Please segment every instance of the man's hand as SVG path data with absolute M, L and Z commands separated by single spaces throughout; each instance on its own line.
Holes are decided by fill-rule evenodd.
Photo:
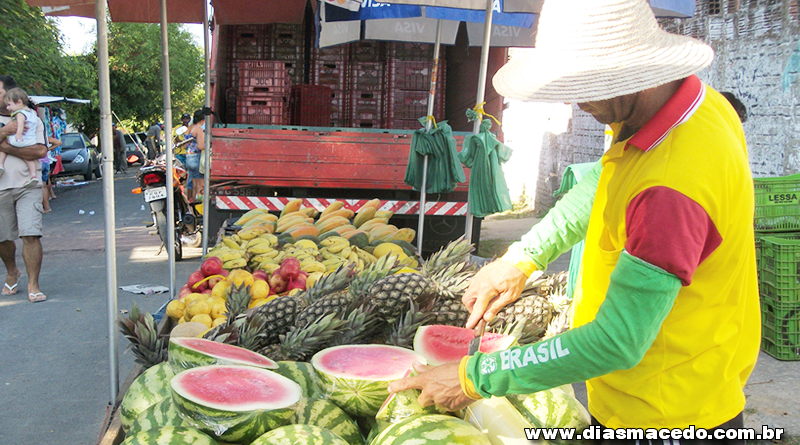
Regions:
M 393 393 L 413 388 L 422 390 L 418 400 L 422 406 L 438 405 L 452 411 L 461 409 L 476 401 L 464 394 L 459 381 L 459 362 L 449 363 L 434 367 L 415 362 L 412 367 L 420 374 L 390 383 L 389 391 Z
M 465 326 L 471 329 L 475 327 L 482 318 L 490 322 L 503 307 L 516 301 L 521 294 L 528 277 L 521 271 L 509 263 L 501 260 L 497 260 L 480 269 L 462 298 L 462 301 L 471 314 Z
M 0 140 L 4 139 L 7 137 L 16 133 L 18 126 L 17 122 L 15 120 L 11 120 L 11 121 L 1 128 L 0 129 Z

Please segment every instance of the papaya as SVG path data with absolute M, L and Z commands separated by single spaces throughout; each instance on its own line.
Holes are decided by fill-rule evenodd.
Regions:
M 289 242 L 293 242 L 293 238 L 294 239 L 291 235 L 291 234 L 284 232 L 277 234 L 278 241 L 283 240 L 281 239 L 285 240 L 287 239 L 291 241 Z
M 409 242 L 403 240 L 393 239 L 388 242 L 390 242 L 399 245 L 403 250 L 406 255 L 410 257 L 415 257 L 417 254 L 417 250 L 415 246 Z
M 325 232 L 321 233 L 318 237 L 318 239 L 320 242 L 325 239 L 331 236 L 341 236 L 338 232 L 334 230 L 332 230 Z
M 299 199 L 294 199 L 290 201 L 286 204 L 282 210 L 280 215 L 281 217 L 287 214 L 294 212 L 299 211 L 301 206 L 302 206 L 303 200 L 298 198 Z
M 296 227 L 289 231 L 296 242 L 301 236 L 310 235 L 316 238 L 320 234 L 320 230 L 312 225 L 306 225 L 302 226 Z
M 368 233 L 375 228 L 377 228 L 388 224 L 388 220 L 383 219 L 379 218 L 373 218 L 373 219 L 361 225 L 359 228 L 361 230 Z
M 277 228 L 276 228 L 278 232 L 284 232 L 290 230 L 291 228 L 301 224 L 311 224 L 303 214 L 285 218 L 282 222 L 280 219 L 277 223 Z
M 376 211 L 373 207 L 368 207 L 364 206 L 358 213 L 353 220 L 353 225 L 358 228 L 360 226 L 373 218 Z
M 372 240 L 382 240 L 386 241 L 399 230 L 396 226 L 387 224 L 387 225 L 377 228 L 369 232 L 369 238 L 372 242 Z
M 297 241 L 305 240 L 309 240 L 311 241 L 316 245 L 318 245 L 320 240 L 317 236 L 313 235 L 302 235 L 294 239 Z
M 320 213 L 320 212 L 313 207 L 304 207 L 306 208 L 301 208 L 300 211 L 302 212 L 312 219 L 317 217 Z
M 324 209 L 320 215 L 320 217 L 321 217 L 329 213 L 340 209 L 343 208 L 345 203 L 342 201 L 334 201 L 334 202 L 330 204 Z
M 344 233 L 353 230 L 355 230 L 355 227 L 351 225 L 347 224 L 348 225 L 344 225 L 331 229 L 335 232 L 340 236 Z
M 376 198 L 369 201 L 363 205 L 361 209 L 362 211 L 366 208 L 373 208 L 377 211 L 380 207 L 381 203 L 380 199 Z
M 374 217 L 375 218 L 384 218 L 388 220 L 392 218 L 394 214 L 394 212 L 390 211 L 385 211 L 379 210 L 375 212 Z
M 243 225 L 249 221 L 257 216 L 262 215 L 267 211 L 266 209 L 258 208 L 250 210 L 245 213 L 238 219 L 234 223 L 234 225 L 239 225 L 239 226 Z
M 318 221 L 315 225 L 323 233 L 341 226 L 350 224 L 350 220 L 342 216 L 333 216 L 322 221 Z
M 354 230 L 346 233 L 345 238 L 347 238 L 351 245 L 360 248 L 366 247 L 369 243 L 369 237 L 367 233 L 358 230 Z
M 409 228 L 402 228 L 393 234 L 390 238 L 390 240 L 401 240 L 409 242 L 409 243 L 413 241 L 416 235 L 416 230 Z
M 352 218 L 354 214 L 352 210 L 344 208 L 328 213 L 324 215 L 320 215 L 319 220 L 318 218 L 317 223 L 324 221 L 332 217 L 337 216 L 341 216 L 347 218 L 348 220 Z

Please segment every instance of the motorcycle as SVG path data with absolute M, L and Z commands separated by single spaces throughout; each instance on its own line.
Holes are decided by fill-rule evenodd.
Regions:
M 182 246 L 199 247 L 202 242 L 202 216 L 196 207 L 199 203 L 190 204 L 184 191 L 188 176 L 187 172 L 176 159 L 173 163 L 172 182 L 174 195 L 175 239 L 174 251 L 176 260 L 182 260 Z M 135 194 L 143 194 L 145 202 L 149 204 L 154 225 L 162 242 L 162 249 L 168 245 L 168 229 L 166 205 L 167 195 L 166 181 L 167 173 L 165 158 L 162 154 L 154 164 L 143 166 L 137 176 L 138 188 L 131 190 Z

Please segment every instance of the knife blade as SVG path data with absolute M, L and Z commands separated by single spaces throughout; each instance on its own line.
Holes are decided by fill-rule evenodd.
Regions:
M 483 334 L 484 334 L 486 323 L 485 319 L 481 319 L 478 324 L 475 330 L 475 337 L 470 340 L 468 350 L 468 355 L 473 355 L 479 351 Z

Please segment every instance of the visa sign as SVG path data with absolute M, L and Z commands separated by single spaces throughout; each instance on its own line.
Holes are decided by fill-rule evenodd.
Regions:
M 420 23 L 416 22 L 400 21 L 395 22 L 395 27 L 394 31 L 397 33 L 414 34 L 424 34 L 427 25 Z

